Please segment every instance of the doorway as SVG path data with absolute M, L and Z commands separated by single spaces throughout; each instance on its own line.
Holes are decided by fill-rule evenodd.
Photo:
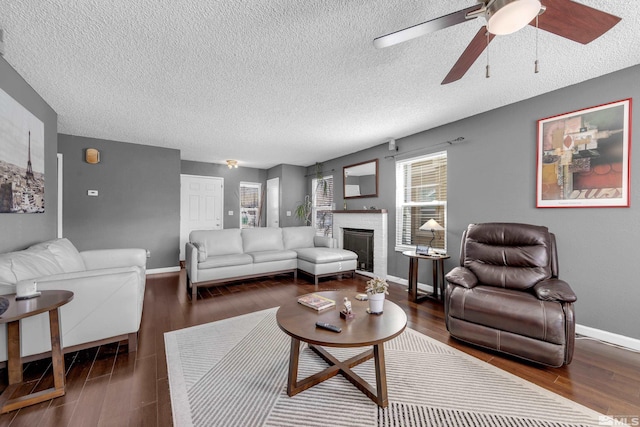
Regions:
M 279 221 L 280 213 L 280 179 L 278 177 L 267 180 L 267 196 L 266 200 L 267 206 L 267 227 L 279 227 L 280 225 Z
M 223 228 L 223 196 L 224 178 L 199 176 L 181 174 L 181 196 L 180 219 L 180 261 L 185 260 L 185 245 L 188 240 L 190 231 L 203 229 L 214 230 Z

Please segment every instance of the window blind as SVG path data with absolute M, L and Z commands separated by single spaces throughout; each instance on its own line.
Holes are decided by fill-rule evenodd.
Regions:
M 397 187 L 396 244 L 396 250 L 403 250 L 412 249 L 417 245 L 429 245 L 434 236 L 431 231 L 423 231 L 418 228 L 430 219 L 436 220 L 446 230 L 436 232 L 431 247 L 446 250 L 446 231 L 447 225 L 446 216 L 447 194 L 447 157 L 446 152 L 442 152 L 396 162 L 396 168 L 397 178 L 396 183 Z
M 332 211 L 334 208 L 333 202 L 334 198 L 333 176 L 327 176 L 320 179 L 312 179 L 313 193 L 313 225 L 316 229 L 316 234 L 320 236 L 332 236 L 333 215 Z

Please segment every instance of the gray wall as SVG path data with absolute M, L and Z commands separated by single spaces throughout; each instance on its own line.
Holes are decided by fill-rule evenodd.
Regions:
M 304 221 L 298 219 L 295 215 L 296 207 L 302 203 L 306 194 L 307 185 L 305 176 L 307 168 L 303 167 L 283 164 L 267 170 L 267 179 L 271 179 L 276 177 L 280 177 L 280 214 L 279 223 L 281 227 L 297 226 L 304 225 Z M 286 215 L 287 211 L 291 212 L 290 216 Z
M 181 173 L 184 174 L 205 176 L 220 177 L 224 179 L 224 197 L 223 220 L 224 228 L 240 228 L 240 218 L 239 213 L 240 205 L 239 196 L 240 182 L 248 182 L 261 183 L 266 193 L 266 188 L 267 170 L 243 167 L 241 166 L 230 170 L 226 165 L 182 160 L 181 163 Z M 260 225 L 264 226 L 266 217 L 264 208 Z M 233 211 L 233 215 L 228 215 L 229 211 Z
M 57 170 L 56 166 L 57 138 L 57 114 L 1 56 L 0 59 L 0 88 L 44 123 L 45 174 L 45 212 L 38 214 L 16 214 L 6 213 L 0 214 L 0 227 L 2 238 L 0 238 L 0 253 L 25 248 L 32 244 L 55 238 L 57 233 Z
M 175 267 L 179 264 L 180 154 L 178 150 L 59 134 L 58 150 L 64 156 L 63 193 L 63 235 L 71 240 L 79 250 L 134 247 L 148 249 L 151 253 L 147 268 Z M 101 154 L 101 163 L 94 165 L 84 162 L 84 153 L 87 148 L 97 148 Z M 87 196 L 87 190 L 98 190 L 98 197 Z
M 638 304 L 640 300 L 640 288 L 635 281 L 635 263 L 637 259 L 637 243 L 640 239 L 640 224 L 638 213 L 640 198 L 638 191 L 631 192 L 631 208 L 539 209 L 535 207 L 537 120 L 559 114 L 627 98 L 640 98 L 640 65 L 624 70 L 398 140 L 399 152 L 389 152 L 386 144 L 323 163 L 326 169 L 341 170 L 342 166 L 376 158 L 380 158 L 380 192 L 378 198 L 348 200 L 350 210 L 370 206 L 389 209 L 389 274 L 407 279 L 408 259 L 394 251 L 395 221 L 395 161 L 384 157 L 395 154 L 408 157 L 447 149 L 448 156 L 448 251 L 453 257 L 446 262 L 445 270 L 453 268 L 458 261 L 461 234 L 469 223 L 495 221 L 523 222 L 547 226 L 557 236 L 561 278 L 569 282 L 579 297 L 576 306 L 577 322 L 582 325 L 634 338 L 640 339 L 638 324 Z M 631 190 L 636 189 L 640 184 L 640 156 L 631 156 Z M 335 172 L 336 205 L 342 206 L 342 176 Z M 420 264 L 420 280 L 429 283 L 430 265 Z M 461 136 L 465 138 L 463 142 L 450 146 L 436 145 Z M 633 116 L 632 128 L 640 129 L 640 115 Z

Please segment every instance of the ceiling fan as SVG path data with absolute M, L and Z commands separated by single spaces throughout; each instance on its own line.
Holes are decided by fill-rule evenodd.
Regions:
M 538 0 L 483 0 L 474 6 L 376 38 L 373 43 L 375 47 L 382 48 L 390 46 L 483 16 L 487 23 L 480 29 L 442 82 L 443 85 L 459 80 L 469 69 L 495 36 L 510 34 L 523 28 L 528 24 L 536 26 L 536 17 L 540 15 L 537 24 L 539 28 L 560 36 L 583 44 L 587 44 L 604 34 L 619 22 L 621 18 L 570 0 L 544 0 L 545 6 Z

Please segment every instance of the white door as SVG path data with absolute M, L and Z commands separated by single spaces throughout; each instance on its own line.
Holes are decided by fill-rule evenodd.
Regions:
M 267 180 L 267 227 L 279 227 L 280 205 L 279 201 L 280 197 L 279 184 L 279 178 L 275 178 Z
M 181 175 L 181 198 L 180 221 L 180 260 L 185 260 L 185 245 L 188 240 L 189 234 L 192 230 L 207 229 L 223 229 L 223 178 L 199 176 L 187 175 Z

